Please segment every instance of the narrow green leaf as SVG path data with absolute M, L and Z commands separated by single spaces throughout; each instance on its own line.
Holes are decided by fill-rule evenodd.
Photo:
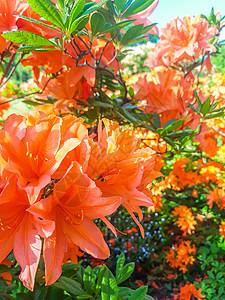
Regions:
M 17 17 L 33 23 L 35 23 L 49 28 L 54 30 L 59 31 L 59 30 L 51 25 L 48 25 L 42 22 L 35 19 L 24 16 L 19 15 L 15 15 L 15 17 Z
M 111 32 L 115 30 L 118 30 L 124 28 L 129 25 L 133 23 L 135 21 L 133 20 L 125 20 L 127 21 L 123 21 L 112 25 L 107 26 L 109 25 L 106 24 L 107 27 L 106 27 L 100 32 L 101 34 Z
M 147 295 L 148 287 L 146 286 L 142 286 L 144 287 L 141 287 L 135 290 L 128 299 L 129 300 L 144 300 L 146 293 Z
M 218 290 L 218 296 L 222 296 L 220 295 L 224 294 L 224 287 L 222 286 L 220 286 Z
M 154 124 L 156 127 L 157 128 L 161 128 L 161 121 L 157 113 L 155 111 L 153 114 L 153 120 Z
M 209 112 L 210 104 L 210 98 L 207 98 L 204 103 L 203 103 L 201 108 L 201 112 L 203 115 L 204 116 Z
M 200 109 L 202 105 L 202 103 L 198 95 L 196 90 L 195 89 L 194 94 L 198 104 L 198 109 Z
M 121 253 L 118 259 L 117 258 L 116 267 L 116 277 L 118 278 L 121 273 L 122 270 L 125 262 L 125 257 L 124 253 Z
M 118 290 L 117 284 L 115 279 L 113 275 L 109 269 L 107 268 L 102 279 L 101 297 L 102 300 L 117 300 Z
M 82 16 L 90 14 L 95 11 L 97 10 L 105 4 L 108 0 L 105 0 L 99 3 L 97 3 L 93 5 L 90 6 L 92 7 L 90 7 L 82 13 Z
M 143 28 L 143 24 L 139 24 L 137 25 L 136 25 L 128 29 L 128 30 L 124 35 L 121 40 L 121 44 L 124 45 L 135 39 L 141 35 L 142 33 Z
M 64 27 L 61 14 L 55 7 L 54 3 L 52 1 L 48 0 L 27 0 L 27 1 L 33 10 L 46 20 L 63 29 Z
M 224 112 L 218 112 L 220 113 L 211 114 L 205 117 L 205 119 L 209 119 L 216 118 L 224 116 Z
M 137 0 L 133 2 L 128 8 L 123 15 L 123 18 L 125 18 L 131 15 L 137 14 L 138 13 L 148 8 L 155 0 L 149 0 L 145 1 L 141 0 Z
M 125 287 L 118 287 L 118 297 L 119 299 L 125 297 L 127 297 L 133 293 L 133 290 L 131 288 Z
M 85 290 L 88 294 L 92 294 L 94 291 L 95 279 L 96 279 L 93 271 L 91 267 L 89 266 L 87 267 L 86 267 L 83 277 L 84 288 Z
M 165 128 L 168 132 L 173 131 L 177 129 L 181 126 L 183 126 L 181 125 L 185 122 L 183 121 L 185 120 L 181 119 L 177 121 L 172 124 L 171 124 Z
M 79 31 L 83 29 L 88 22 L 89 20 L 89 16 L 84 16 L 80 17 L 73 22 L 70 28 L 69 32 L 72 33 L 76 31 Z
M 26 52 L 28 53 L 32 51 L 46 52 L 53 51 L 56 49 L 48 48 L 40 48 L 29 46 L 22 46 L 18 48 L 17 51 L 18 52 Z
M 124 7 L 127 2 L 127 0 L 114 0 L 114 3 L 116 7 L 117 11 L 119 14 L 120 15 L 123 11 Z
M 55 286 L 64 290 L 65 290 L 70 293 L 77 296 L 79 295 L 86 294 L 83 290 L 80 283 L 70 278 L 69 278 L 62 276 L 58 279 L 58 281 L 52 286 Z
M 101 289 L 102 280 L 105 273 L 107 269 L 108 268 L 104 265 L 101 269 L 98 274 L 96 286 L 95 291 L 95 295 L 96 297 L 99 293 Z
M 108 108 L 113 108 L 113 105 L 106 103 L 98 101 L 93 101 L 95 102 L 91 105 L 94 106 Z
M 134 270 L 135 265 L 132 261 L 131 263 L 126 264 L 123 268 L 118 278 L 117 279 L 118 284 L 122 283 L 123 282 L 129 278 L 133 272 Z
M 105 24 L 105 20 L 102 14 L 98 12 L 97 12 L 93 14 L 91 18 L 91 26 L 92 36 L 98 35 L 96 34 L 102 31 L 101 30 L 104 28 Z
M 7 32 L 1 35 L 5 38 L 10 41 L 14 43 L 27 45 L 30 46 L 36 47 L 53 46 L 55 47 L 57 45 L 47 39 L 34 33 L 26 31 L 14 31 L 12 32 Z
M 74 5 L 71 11 L 69 19 L 68 29 L 70 29 L 71 25 L 82 11 L 85 5 L 85 0 L 78 0 Z

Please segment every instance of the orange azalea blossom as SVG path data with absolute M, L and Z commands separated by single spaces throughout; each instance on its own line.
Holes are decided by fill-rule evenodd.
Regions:
M 18 29 L 17 28 L 16 23 L 17 17 L 16 19 L 15 15 L 19 15 L 28 5 L 26 1 L 24 0 L 0 0 L 0 53 L 4 51 L 6 47 L 10 45 L 10 42 L 4 39 L 1 35 L 3 33 L 6 31 L 10 31 Z M 9 49 L 13 51 L 13 48 Z
M 13 250 L 15 257 L 21 268 L 20 279 L 28 289 L 33 290 L 35 279 L 35 275 L 37 270 L 41 252 L 41 246 L 42 242 L 38 233 L 45 237 L 51 235 L 54 229 L 54 222 L 52 221 L 41 220 L 31 214 L 27 210 L 31 205 L 25 189 L 20 186 L 18 182 L 18 178 L 14 175 L 9 177 L 9 179 L 5 186 L 5 187 L 0 196 L 0 263 L 4 260 L 9 253 Z
M 166 258 L 168 263 L 169 263 L 170 267 L 175 268 L 177 268 L 184 273 L 187 271 L 187 265 L 189 264 L 193 264 L 193 263 L 195 260 L 193 256 L 196 252 L 196 248 L 194 244 L 192 245 L 191 246 L 191 241 L 182 241 L 179 245 L 175 244 L 174 249 L 171 248 L 169 253 L 168 253 Z
M 213 207 L 213 203 L 216 203 L 220 209 L 220 210 L 224 208 L 225 208 L 225 190 L 223 189 L 216 188 L 215 190 L 209 192 L 209 195 L 207 195 L 208 202 L 206 203 L 208 204 L 210 209 Z
M 203 18 L 196 16 L 192 19 L 188 16 L 183 18 L 183 20 L 177 18 L 168 23 L 166 28 L 162 28 L 162 34 L 160 37 L 161 41 L 156 44 L 155 53 L 151 51 L 147 60 L 146 61 L 145 65 L 152 67 L 163 65 L 168 66 L 174 63 L 180 62 L 182 60 L 192 60 L 197 58 L 208 51 L 216 52 L 215 46 L 207 42 L 214 37 L 218 33 L 218 29 L 215 27 L 209 27 L 209 23 Z M 209 61 L 207 61 L 206 65 L 210 66 Z
M 186 283 L 185 286 L 181 287 L 180 290 L 180 300 L 191 300 L 192 298 L 192 296 L 199 300 L 205 298 L 205 296 L 202 296 L 201 293 L 202 292 L 200 288 L 199 291 L 195 286 L 195 285 L 190 283 Z
M 54 187 L 53 195 L 47 198 L 41 200 L 33 205 L 27 210 L 40 218 L 55 221 L 55 231 L 50 237 L 45 238 L 44 247 L 44 255 L 46 275 L 46 284 L 49 285 L 54 283 L 62 273 L 61 265 L 68 247 L 68 239 L 82 250 L 90 254 L 95 258 L 106 259 L 110 254 L 109 249 L 103 238 L 102 234 L 98 227 L 93 223 L 92 219 L 101 218 L 104 222 L 105 216 L 111 214 L 121 205 L 120 197 L 102 197 L 101 191 L 89 177 L 83 173 L 80 165 L 75 161 L 65 175 Z
M 2 180 L 7 182 L 7 178 L 12 174 L 17 174 L 21 185 L 25 188 L 32 203 L 35 202 L 41 189 L 51 181 L 51 176 L 56 170 L 68 152 L 76 147 L 81 142 L 77 139 L 69 139 L 65 142 L 61 141 L 61 135 L 62 119 L 55 116 L 50 116 L 37 121 L 34 126 L 30 128 L 26 126 L 24 117 L 15 115 L 11 115 L 7 119 L 4 124 L 3 128 L 0 132 L 0 153 L 3 159 L 6 163 L 2 172 Z
M 201 182 L 209 182 L 211 181 L 216 183 L 217 182 L 218 182 L 221 176 L 221 169 L 216 166 L 210 165 L 208 166 L 204 166 L 200 168 Z
M 225 240 L 225 222 L 223 221 L 220 226 L 219 229 L 219 231 L 220 235 L 224 237 Z
M 179 117 L 183 112 L 186 107 L 187 109 L 188 103 L 193 97 L 193 92 L 192 85 L 194 78 L 191 72 L 185 79 L 181 73 L 172 69 L 167 69 L 163 68 L 156 73 L 147 73 L 139 74 L 134 80 L 136 79 L 132 85 L 134 89 L 135 93 L 135 98 L 142 100 L 144 105 L 145 105 L 144 110 L 146 113 L 150 113 L 155 112 L 159 115 L 163 126 L 168 120 Z
M 121 131 L 118 124 L 105 120 L 104 121 L 105 128 L 102 130 L 102 122 L 99 123 L 98 130 L 98 136 L 96 141 L 88 140 L 91 148 L 86 172 L 90 178 L 94 179 L 96 184 L 101 190 L 103 192 L 103 196 L 120 196 L 122 199 L 122 205 L 126 208 L 140 228 L 142 235 L 144 234 L 143 228 L 133 213 L 137 212 L 140 222 L 143 218 L 142 212 L 139 206 L 148 206 L 152 205 L 150 187 L 151 182 L 157 177 L 161 176 L 160 172 L 154 170 L 155 160 L 155 152 L 149 148 L 139 149 L 141 141 L 136 137 L 135 133 L 129 130 Z
M 181 206 L 175 207 L 175 208 L 172 213 L 174 214 L 172 215 L 178 216 L 177 224 L 183 232 L 183 236 L 185 236 L 188 234 L 192 234 L 195 229 L 195 225 L 197 225 L 197 223 L 190 209 L 187 207 L 183 205 L 179 205 Z
M 162 197 L 158 195 L 159 196 L 155 196 L 153 195 L 151 199 L 152 199 L 153 203 L 153 206 L 148 207 L 148 212 L 152 212 L 161 211 L 161 209 L 163 205 L 162 201 Z
M 87 82 L 87 81 L 83 76 L 83 72 L 81 68 L 74 67 L 68 70 L 62 70 L 59 75 L 55 78 L 50 80 L 48 76 L 42 73 L 40 77 L 35 77 L 35 81 L 38 87 L 42 89 L 46 86 L 45 90 L 43 94 L 45 96 L 51 96 L 56 99 L 58 99 L 58 101 L 54 103 L 54 111 L 59 112 L 63 111 L 68 112 L 69 107 L 77 107 L 77 100 L 85 102 L 87 98 L 93 94 L 91 87 Z

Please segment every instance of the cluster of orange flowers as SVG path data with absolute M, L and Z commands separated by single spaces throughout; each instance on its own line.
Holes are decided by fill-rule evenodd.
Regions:
M 184 114 L 188 107 L 188 102 L 192 101 L 194 95 L 192 86 L 194 81 L 194 77 L 191 72 L 186 78 L 179 72 L 170 68 L 162 68 L 156 71 L 155 70 L 149 73 L 142 73 L 133 76 L 130 80 L 132 86 L 135 92 L 135 98 L 142 100 L 142 104 L 146 113 L 151 113 L 155 112 L 160 115 L 160 118 L 163 126 L 168 120 L 180 117 Z
M 183 20 L 177 18 L 168 23 L 166 28 L 162 28 L 162 34 L 160 37 L 161 40 L 157 43 L 155 48 L 149 53 L 149 57 L 146 61 L 146 65 L 153 68 L 157 66 L 168 66 L 174 63 L 177 63 L 183 60 L 191 60 L 199 58 L 199 56 L 211 51 L 215 52 L 217 48 L 208 42 L 211 39 L 218 33 L 218 29 L 215 27 L 210 27 L 208 22 L 203 18 L 197 16 L 192 19 L 188 16 L 183 18 Z M 207 64 L 208 68 L 211 69 L 210 58 Z
M 173 212 L 174 216 L 178 216 L 177 224 L 183 232 L 183 236 L 189 235 L 194 232 L 195 228 L 195 225 L 197 225 L 197 223 L 191 211 L 187 206 L 181 205 L 177 207 L 176 206 Z
M 167 261 L 172 268 L 177 268 L 184 273 L 187 272 L 187 266 L 188 264 L 192 265 L 195 260 L 193 256 L 196 252 L 196 248 L 194 244 L 192 245 L 191 246 L 191 241 L 182 241 L 179 245 L 177 244 L 174 245 L 174 249 L 171 248 L 169 252 L 166 257 Z
M 215 190 L 209 192 L 209 195 L 207 195 L 208 202 L 207 205 L 208 203 L 210 210 L 213 206 L 213 203 L 216 203 L 220 209 L 221 209 L 225 208 L 225 190 L 220 188 L 216 188 Z
M 219 231 L 220 235 L 224 237 L 225 240 L 225 221 L 223 221 L 220 226 L 219 229 Z
M 141 141 L 131 130 L 121 131 L 119 125 L 106 120 L 99 122 L 98 132 L 89 136 L 82 119 L 71 116 L 60 118 L 53 115 L 42 118 L 29 127 L 24 116 L 11 115 L 5 122 L 0 132 L 0 263 L 13 250 L 16 259 L 22 269 L 20 277 L 26 287 L 33 290 L 35 276 L 42 250 L 42 238 L 44 239 L 43 254 L 45 265 L 45 278 L 48 285 L 54 283 L 61 274 L 61 265 L 66 257 L 76 261 L 76 255 L 80 255 L 79 248 L 97 258 L 104 259 L 109 256 L 109 249 L 104 240 L 101 232 L 92 220 L 100 218 L 116 235 L 116 230 L 106 217 L 114 212 L 121 204 L 126 208 L 140 228 L 143 236 L 143 228 L 133 213 L 138 213 L 139 220 L 143 220 L 140 206 L 151 206 L 149 184 L 160 173 L 154 170 L 155 162 L 155 152 L 149 148 L 139 149 Z
M 185 286 L 181 287 L 180 290 L 180 300 L 191 300 L 192 298 L 192 296 L 198 299 L 199 300 L 205 298 L 205 296 L 202 296 L 201 293 L 201 289 L 198 290 L 195 286 L 195 285 L 190 283 L 186 283 Z

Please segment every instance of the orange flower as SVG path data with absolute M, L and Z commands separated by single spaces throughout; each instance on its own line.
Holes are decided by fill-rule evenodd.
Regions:
M 188 60 L 192 60 L 197 58 L 208 51 L 216 52 L 215 46 L 206 41 L 212 39 L 216 35 L 218 31 L 216 27 L 209 27 L 209 23 L 203 18 L 196 16 L 192 19 L 188 16 L 183 18 L 183 20 L 177 18 L 168 23 L 166 28 L 162 28 L 161 41 L 156 44 L 155 51 L 151 51 L 145 65 L 152 67 L 163 65 L 169 66 L 173 63 L 177 63 L 184 59 Z M 208 66 L 209 64 L 208 60 L 207 62 Z
M 146 113 L 151 113 L 155 112 L 160 115 L 160 118 L 163 126 L 168 120 L 179 117 L 184 111 L 193 95 L 193 91 L 191 85 L 193 82 L 193 76 L 191 73 L 185 79 L 182 74 L 172 69 L 167 69 L 163 68 L 155 74 L 147 73 L 139 74 L 132 86 L 135 92 L 135 98 L 144 101 L 143 105 L 147 106 L 144 109 Z
M 166 258 L 168 263 L 169 263 L 170 267 L 175 268 L 179 268 L 184 274 L 187 270 L 187 265 L 189 264 L 193 264 L 194 260 L 195 260 L 192 254 L 195 254 L 196 252 L 196 248 L 194 244 L 192 246 L 190 241 L 182 241 L 179 245 L 175 244 L 174 249 L 171 248 L 169 253 L 168 253 Z
M 150 183 L 157 177 L 161 175 L 158 171 L 154 171 L 154 165 L 155 155 L 154 151 L 149 148 L 139 149 L 140 143 L 140 139 L 137 138 L 134 133 L 128 130 L 122 131 L 121 132 L 118 124 L 104 120 L 105 127 L 103 130 L 101 121 L 98 128 L 98 140 L 95 142 L 91 140 L 89 142 L 91 149 L 88 165 L 86 172 L 90 178 L 94 179 L 97 185 L 103 193 L 103 196 L 120 196 L 122 199 L 122 205 L 126 208 L 140 228 L 142 235 L 144 234 L 143 229 L 136 217 L 135 218 L 134 212 L 138 213 L 139 220 L 141 221 L 143 217 L 142 212 L 139 206 L 148 206 L 152 205 L 152 201 L 150 199 L 151 193 L 149 187 Z
M 41 220 L 35 217 L 26 210 L 30 207 L 29 199 L 25 190 L 18 184 L 16 176 L 11 176 L 5 186 L 5 187 L 0 196 L 0 261 L 1 263 L 11 251 L 13 249 L 14 254 L 17 261 L 21 267 L 21 271 L 20 278 L 23 283 L 28 289 L 33 290 L 36 273 L 41 253 L 41 240 L 38 234 L 39 231 L 46 237 L 52 234 L 54 227 L 54 222 L 50 221 Z
M 25 123 L 25 119 L 21 116 L 12 115 L 7 118 L 1 131 L 0 129 L 0 153 L 7 164 L 4 168 L 2 177 L 5 182 L 10 174 L 17 174 L 21 184 L 26 190 L 32 202 L 34 202 L 37 198 L 41 189 L 51 181 L 51 176 L 56 170 L 67 153 L 69 151 L 76 147 L 81 142 L 77 139 L 70 139 L 64 142 L 61 141 L 61 130 L 62 120 L 54 116 L 50 116 L 37 121 L 32 128 L 28 128 Z
M 201 293 L 201 289 L 197 290 L 197 289 L 194 284 L 188 283 L 186 283 L 185 286 L 181 287 L 180 290 L 180 300 L 191 300 L 193 296 L 199 300 L 205 298 L 205 296 L 202 296 Z
M 0 14 L 0 33 L 5 31 L 9 31 L 17 29 L 16 24 L 16 19 L 15 15 L 18 15 L 22 8 L 28 5 L 25 0 L 0 0 L 0 9 L 1 7 Z
M 224 237 L 225 240 L 225 222 L 223 221 L 220 226 L 219 231 L 220 235 Z
M 213 203 L 215 202 L 221 210 L 222 209 L 225 207 L 225 191 L 224 189 L 220 189 L 216 188 L 215 190 L 209 192 L 209 195 L 207 195 L 208 202 L 206 203 L 208 204 L 210 209 L 213 207 Z
M 74 162 L 69 169 L 63 178 L 56 184 L 53 192 L 53 196 L 41 200 L 28 209 L 39 218 L 53 220 L 55 223 L 55 231 L 51 236 L 45 239 L 44 246 L 44 255 L 46 274 L 46 285 L 54 283 L 62 273 L 61 265 L 63 261 L 64 254 L 67 250 L 68 239 L 82 250 L 90 254 L 96 258 L 105 259 L 110 255 L 109 249 L 103 238 L 102 234 L 98 227 L 93 223 L 92 219 L 100 218 L 105 221 L 105 216 L 111 214 L 117 209 L 120 204 L 120 197 L 113 197 L 103 198 L 101 191 L 97 188 L 95 184 L 87 175 L 83 174 L 81 166 L 78 163 Z
M 173 215 L 178 216 L 179 216 L 177 222 L 176 222 L 178 226 L 183 232 L 183 236 L 185 236 L 188 234 L 190 235 L 195 229 L 195 225 L 197 225 L 197 223 L 190 209 L 187 207 L 183 205 L 181 205 L 177 207 L 173 210 Z

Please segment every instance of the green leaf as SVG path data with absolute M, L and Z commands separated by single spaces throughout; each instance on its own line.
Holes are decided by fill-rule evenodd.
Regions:
M 196 90 L 195 89 L 194 94 L 198 104 L 198 109 L 200 109 L 202 105 L 202 103 L 198 95 Z
M 127 296 L 131 295 L 133 292 L 134 291 L 130 288 L 126 287 L 118 287 L 118 297 L 119 299 L 124 297 Z
M 82 13 L 82 17 L 83 15 L 87 15 L 90 14 L 98 9 L 105 4 L 108 0 L 105 0 L 99 3 L 97 3 L 93 5 L 90 6 L 92 7 L 90 7 Z
M 6 272 L 10 271 L 9 270 L 9 267 L 3 264 L 0 264 L 0 274 Z
M 109 108 L 113 108 L 113 105 L 106 103 L 98 101 L 93 101 L 95 102 L 91 105 L 93 106 L 100 107 Z
M 93 299 L 92 295 L 86 294 L 82 295 L 77 296 L 77 299 L 85 299 L 83 300 L 89 299 Z
M 211 114 L 205 117 L 205 119 L 209 119 L 216 118 L 224 116 L 224 112 L 218 112 L 220 113 Z
M 216 254 L 217 253 L 219 252 L 219 249 L 215 243 L 212 243 L 211 246 L 211 252 Z
M 181 126 L 183 126 L 181 125 L 185 122 L 183 121 L 185 120 L 182 119 L 178 120 L 175 122 L 164 128 L 168 131 L 168 132 L 173 131 L 177 129 Z
M 27 45 L 30 46 L 36 47 L 53 46 L 55 47 L 57 45 L 47 39 L 34 33 L 25 31 L 15 31 L 13 32 L 7 32 L 1 35 L 5 38 L 10 41 L 14 43 Z
M 156 127 L 157 128 L 161 128 L 161 121 L 157 113 L 155 111 L 153 114 L 153 118 L 154 124 Z
M 114 0 L 114 3 L 116 7 L 118 13 L 120 14 L 125 10 L 123 10 L 125 5 L 127 1 L 128 0 Z
M 136 25 L 128 29 L 128 30 L 124 35 L 121 40 L 121 44 L 124 45 L 128 43 L 134 39 L 138 37 L 142 34 L 143 26 L 143 24 L 140 24 Z
M 58 288 L 62 288 L 61 289 L 65 290 L 70 293 L 77 296 L 79 295 L 86 294 L 86 293 L 82 288 L 80 283 L 70 278 L 69 278 L 62 276 L 57 280 L 59 281 L 52 285 Z
M 136 14 L 148 8 L 155 0 L 149 0 L 145 1 L 141 0 L 137 0 L 133 2 L 128 8 L 123 15 L 123 18 L 127 18 L 128 16 Z
M 203 103 L 201 108 L 201 112 L 203 115 L 204 116 L 209 112 L 210 106 L 210 98 L 207 98 L 204 103 Z
M 104 28 L 100 33 L 103 34 L 103 33 L 107 33 L 112 31 L 121 29 L 133 23 L 135 21 L 133 20 L 125 20 L 127 21 L 123 21 L 109 26 Z
M 134 291 L 131 295 L 128 300 L 144 300 L 146 293 L 147 295 L 148 287 L 146 286 L 142 286 L 144 287 L 141 287 Z
M 52 25 L 48 25 L 42 22 L 35 19 L 24 16 L 19 15 L 15 15 L 15 17 L 17 17 L 33 23 L 35 23 L 49 28 L 54 30 L 59 31 L 58 29 L 53 27 Z
M 224 292 L 224 287 L 222 286 L 220 286 L 218 290 L 218 296 L 221 296 Z
M 80 17 L 73 22 L 70 28 L 69 32 L 72 33 L 75 31 L 79 31 L 84 28 L 86 24 L 87 24 L 89 20 L 89 16 L 83 16 L 81 17 Z
M 99 272 L 98 275 L 96 286 L 95 291 L 95 292 L 96 297 L 99 293 L 101 289 L 102 280 L 105 273 L 107 269 L 108 268 L 104 265 Z
M 75 20 L 77 17 L 82 11 L 85 5 L 85 0 L 78 0 L 74 5 L 71 11 L 69 19 L 68 29 L 70 29 L 71 25 Z
M 101 13 L 97 12 L 93 14 L 91 18 L 91 24 L 92 36 L 94 36 L 98 33 L 103 29 L 105 25 L 105 21 L 104 17 Z
M 124 253 L 121 253 L 118 259 L 117 258 L 116 267 L 116 277 L 118 278 L 121 273 L 122 270 L 125 262 L 125 257 Z
M 135 266 L 136 265 L 132 262 L 127 264 L 123 267 L 123 268 L 120 274 L 117 279 L 117 283 L 119 284 L 125 281 L 130 277 L 134 270 Z
M 56 49 L 48 48 L 40 48 L 29 46 L 22 46 L 18 48 L 17 51 L 18 52 L 28 52 L 26 53 L 33 51 L 46 52 L 53 51 Z
M 64 23 L 63 25 L 62 17 L 59 11 L 59 10 L 56 9 L 53 2 L 49 0 L 27 0 L 27 1 L 33 10 L 46 20 L 61 28 L 64 28 Z
M 87 267 L 86 268 L 84 272 L 83 278 L 84 288 L 85 290 L 88 294 L 92 294 L 94 291 L 95 279 L 96 279 L 93 271 L 91 267 L 89 266 Z
M 115 279 L 113 275 L 109 269 L 107 268 L 102 279 L 101 295 L 101 299 L 104 300 L 117 300 L 118 290 L 117 284 Z
M 220 279 L 223 275 L 223 272 L 218 272 L 216 275 L 216 280 Z

